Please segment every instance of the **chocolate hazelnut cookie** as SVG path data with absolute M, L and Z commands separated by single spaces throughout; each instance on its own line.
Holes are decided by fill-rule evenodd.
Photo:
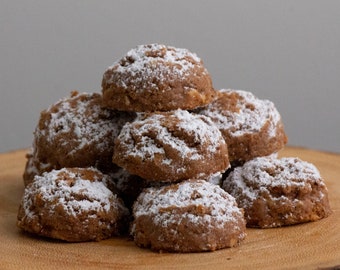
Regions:
M 236 246 L 245 238 L 245 222 L 242 210 L 238 207 L 234 198 L 218 186 L 210 183 L 204 180 L 189 180 L 183 182 L 157 188 L 146 188 L 140 195 L 134 205 L 133 210 L 134 219 L 131 232 L 137 245 L 146 248 L 150 248 L 155 251 L 182 252 L 191 252 L 212 251 L 224 248 Z
M 285 133 L 281 117 L 272 101 L 259 99 L 249 92 L 240 90 L 229 90 L 223 89 L 218 92 L 217 98 L 210 104 L 197 112 L 211 118 L 213 122 L 217 125 L 224 137 L 228 146 L 229 159 L 232 165 L 238 165 L 259 156 L 266 156 L 276 152 L 283 148 L 287 141 L 287 137 Z
M 120 199 L 112 191 L 108 189 L 104 183 L 106 176 L 94 168 L 66 168 L 59 170 L 53 170 L 45 173 L 41 176 L 36 175 L 34 181 L 26 187 L 18 213 L 17 225 L 25 231 L 42 236 L 71 242 L 92 241 L 96 241 L 111 237 L 120 233 L 123 226 L 123 220 L 128 215 L 128 211 Z
M 235 168 L 224 181 L 222 187 L 229 193 L 235 197 L 239 207 L 244 208 L 247 227 L 255 227 L 266 228 L 283 226 L 318 220 L 328 216 L 331 212 L 328 199 L 328 191 L 318 171 L 314 165 L 296 158 L 283 158 L 279 159 L 268 157 L 259 157 L 245 163 L 242 167 Z
M 115 142 L 113 158 L 113 162 L 122 167 L 132 174 L 137 175 L 148 181 L 173 182 L 183 181 L 182 180 L 203 178 L 214 173 L 220 172 L 224 172 L 229 166 L 227 147 L 221 133 L 208 117 L 201 115 L 196 115 L 183 110 L 177 110 L 172 112 L 154 113 L 140 115 L 135 121 L 125 124 Z
M 101 107 L 102 103 L 102 96 L 97 93 L 84 93 L 72 92 L 71 96 L 63 99 L 52 105 L 47 109 L 41 112 L 39 122 L 35 130 L 32 153 L 28 157 L 26 169 L 31 170 L 24 174 L 25 182 L 30 182 L 34 176 L 31 172 L 35 170 L 37 174 L 54 169 L 60 169 L 64 167 L 87 167 L 94 166 L 104 171 L 111 170 L 112 166 L 111 160 L 113 152 L 114 140 L 118 135 L 122 126 L 128 121 L 133 120 L 136 114 L 108 110 Z
M 150 44 L 148 45 L 141 45 L 131 50 L 122 58 L 107 69 L 104 74 L 102 81 L 103 103 L 106 107 L 117 110 L 146 112 L 155 111 L 166 111 L 178 109 L 192 109 L 210 103 L 215 93 L 212 84 L 211 78 L 202 61 L 197 55 L 187 50 L 159 44 Z

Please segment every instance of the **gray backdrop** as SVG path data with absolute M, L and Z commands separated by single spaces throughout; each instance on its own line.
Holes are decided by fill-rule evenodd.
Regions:
M 289 144 L 340 153 L 339 103 L 340 97 L 340 1 L 271 1 L 201 1 L 195 0 L 101 1 L 44 1 L 9 1 L 0 0 L 0 152 L 29 147 L 33 138 L 32 134 L 41 110 L 65 96 L 73 89 L 89 92 L 101 91 L 100 83 L 104 70 L 129 50 L 139 44 L 157 42 L 189 49 L 200 56 L 211 73 L 215 88 L 233 88 L 251 91 L 260 98 L 273 100 L 282 115 L 289 138 Z

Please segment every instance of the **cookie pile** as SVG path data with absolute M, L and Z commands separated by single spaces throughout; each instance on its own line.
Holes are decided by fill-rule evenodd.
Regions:
M 328 216 L 331 212 L 328 200 L 327 189 L 317 169 L 311 164 L 296 158 L 278 158 L 276 153 L 288 143 L 281 117 L 274 104 L 268 100 L 261 100 L 248 91 L 226 89 L 214 90 L 210 76 L 201 59 L 189 50 L 156 44 L 135 47 L 105 71 L 102 81 L 102 93 L 81 93 L 74 91 L 70 96 L 57 102 L 42 112 L 34 133 L 34 138 L 31 150 L 28 154 L 24 176 L 25 192 L 19 209 L 17 223 L 22 230 L 35 234 L 71 242 L 100 240 L 117 235 L 130 234 L 138 246 L 158 251 L 179 252 L 195 252 L 208 251 L 237 246 L 246 236 L 246 226 L 263 228 L 283 226 L 317 220 Z

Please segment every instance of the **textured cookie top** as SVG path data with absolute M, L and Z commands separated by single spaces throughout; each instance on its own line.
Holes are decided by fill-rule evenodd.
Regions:
M 312 164 L 297 158 L 284 158 L 278 159 L 271 157 L 259 157 L 245 163 L 242 167 L 238 167 L 234 169 L 223 183 L 223 188 L 231 184 L 236 193 L 239 189 L 244 196 L 248 197 L 250 201 L 258 198 L 259 194 L 269 194 L 273 197 L 278 196 L 284 196 L 291 197 L 298 192 L 299 196 L 301 192 L 311 192 L 314 184 L 324 187 L 324 183 L 316 167 Z
M 212 99 L 215 94 L 212 84 L 211 78 L 202 61 L 196 54 L 184 49 L 158 44 L 150 44 L 146 45 L 141 45 L 128 51 L 126 55 L 117 61 L 104 72 L 102 81 L 103 99 L 104 106 L 114 109 L 125 111 L 136 111 L 140 112 L 161 111 L 166 111 L 178 109 L 193 109 L 208 104 Z
M 230 135 L 235 137 L 244 135 L 248 133 L 257 133 L 264 127 L 267 122 L 269 122 L 269 136 L 275 136 L 277 125 L 280 122 L 281 118 L 279 113 L 272 102 L 268 100 L 261 100 L 256 97 L 250 92 L 239 90 L 221 89 L 218 93 L 217 99 L 199 112 L 201 113 L 213 119 L 213 120 L 220 130 L 226 130 Z
M 155 224 L 165 227 L 172 223 L 176 223 L 180 218 L 188 218 L 194 224 L 204 221 L 210 223 L 214 218 L 214 225 L 223 227 L 226 222 L 236 222 L 243 217 L 242 210 L 238 208 L 235 199 L 218 186 L 203 180 L 191 180 L 168 186 L 164 186 L 160 188 L 148 188 L 144 190 L 138 198 L 134 206 L 134 216 L 136 219 L 142 216 L 151 216 Z M 175 209 L 184 211 L 177 211 Z
M 112 157 L 114 141 L 123 125 L 134 118 L 136 114 L 115 111 L 101 108 L 102 98 L 101 94 L 95 93 L 84 93 L 72 92 L 71 96 L 63 99 L 52 105 L 47 109 L 41 112 L 40 118 L 34 134 L 33 151 L 33 155 L 39 162 L 55 169 L 59 169 L 63 167 L 89 167 L 94 166 L 101 169 L 107 170 L 112 167 L 111 157 Z
M 176 151 L 180 157 L 195 160 L 204 159 L 199 150 L 199 145 L 207 145 L 207 151 L 213 153 L 220 147 L 222 137 L 219 131 L 213 125 L 210 120 L 204 117 L 192 114 L 183 110 L 178 110 L 173 113 L 153 114 L 145 117 L 141 116 L 141 121 L 136 120 L 130 124 L 125 125 L 119 136 L 119 140 L 130 142 L 131 136 L 139 138 L 135 145 L 128 144 L 128 154 L 145 159 L 150 158 L 152 159 L 156 153 L 164 154 L 167 146 Z M 171 163 L 171 160 L 164 160 L 163 163 Z
M 155 166 L 161 170 L 167 171 L 166 176 L 170 179 L 175 178 L 179 176 L 192 168 L 192 166 L 201 167 L 203 173 L 207 173 L 207 169 L 213 170 L 209 174 L 225 170 L 229 164 L 226 145 L 221 133 L 208 117 L 200 115 L 195 115 L 183 110 L 175 110 L 177 111 L 142 115 L 141 114 L 139 119 L 127 124 L 122 128 L 121 132 L 116 141 L 115 146 L 113 161 L 131 172 L 149 180 L 144 173 L 151 173 L 150 177 L 154 177 L 153 172 L 157 174 Z M 130 171 L 135 169 L 138 163 L 143 163 L 142 176 L 135 171 Z M 132 167 L 125 167 L 130 163 Z M 213 166 L 218 166 L 218 170 Z M 219 159 L 215 161 L 215 157 Z M 210 168 L 204 168 L 206 166 Z
M 112 206 L 112 201 L 116 199 L 116 196 L 107 188 L 103 182 L 106 176 L 94 168 L 79 168 L 67 169 L 65 168 L 60 170 L 53 170 L 40 176 L 35 176 L 34 182 L 27 186 L 23 200 L 25 202 L 23 205 L 25 212 L 25 216 L 33 218 L 36 214 L 37 195 L 39 194 L 39 200 L 49 204 L 51 214 L 61 206 L 67 214 L 74 217 L 88 212 L 90 218 L 96 218 L 97 212 L 109 212 Z
M 158 81 L 180 80 L 191 75 L 195 65 L 201 64 L 201 59 L 195 54 L 186 49 L 172 47 L 159 44 L 151 44 L 147 45 L 141 45 L 127 52 L 127 54 L 121 59 L 110 66 L 107 70 L 114 70 L 116 74 L 105 73 L 104 77 L 108 84 L 115 81 L 118 86 L 123 88 L 132 87 L 136 91 L 144 91 L 151 87 L 154 88 L 158 88 L 158 84 L 155 84 L 155 78 Z M 117 80 L 116 76 L 122 79 L 121 80 Z
M 103 139 L 109 136 L 117 137 L 122 125 L 129 119 L 129 115 L 125 117 L 120 113 L 101 108 L 101 95 L 97 93 L 84 93 L 72 92 L 71 97 L 63 99 L 52 105 L 41 113 L 39 124 L 34 134 L 38 139 L 42 137 L 49 143 L 54 143 L 57 139 L 60 146 L 70 145 L 70 149 L 71 153 L 90 145 L 93 145 L 94 148 L 104 149 L 110 145 L 110 141 Z

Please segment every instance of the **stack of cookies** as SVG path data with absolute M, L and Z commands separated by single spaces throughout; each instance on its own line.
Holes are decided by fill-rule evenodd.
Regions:
M 42 112 L 36 128 L 31 152 L 27 156 L 27 162 L 24 174 L 25 192 L 19 209 L 17 225 L 25 231 L 71 242 L 98 240 L 129 233 L 137 245 L 157 251 L 182 252 L 210 251 L 238 245 L 246 236 L 246 227 L 276 227 L 317 220 L 328 216 L 331 212 L 328 201 L 327 189 L 317 169 L 311 164 L 295 158 L 278 158 L 276 153 L 283 148 L 287 140 L 280 114 L 271 101 L 258 99 L 251 92 L 227 89 L 214 90 L 210 76 L 201 59 L 195 54 L 187 50 L 158 44 L 151 44 L 135 47 L 105 71 L 102 82 L 102 93 L 84 93 L 72 92 L 70 97 L 60 100 Z

